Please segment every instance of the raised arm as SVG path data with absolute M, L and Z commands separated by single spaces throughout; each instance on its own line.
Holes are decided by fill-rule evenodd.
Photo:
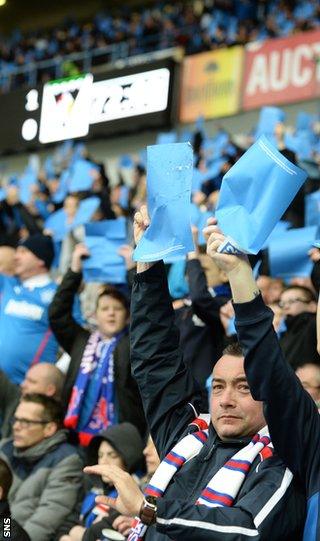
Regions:
M 82 278 L 82 273 L 81 258 L 88 253 L 86 249 L 83 245 L 77 245 L 73 254 L 71 267 L 64 276 L 62 281 L 56 292 L 49 309 L 49 319 L 50 325 L 55 335 L 57 340 L 66 352 L 70 354 L 74 341 L 82 333 L 89 336 L 89 332 L 82 328 L 76 321 L 73 316 L 73 307 L 75 296 L 80 286 Z
M 236 317 L 236 326 L 239 341 L 243 348 L 245 356 L 245 369 L 253 397 L 257 400 L 265 401 L 265 412 L 273 443 L 276 450 L 293 472 L 298 473 L 308 486 L 312 470 L 319 468 L 319 462 L 314 457 L 319 456 L 318 449 L 318 444 L 320 436 L 320 420 L 317 408 L 309 395 L 303 388 L 295 374 L 282 355 L 278 339 L 272 325 L 273 314 L 264 304 L 254 280 L 250 266 L 246 258 L 241 258 L 231 255 L 219 254 L 217 250 L 224 237 L 214 228 L 208 240 L 208 252 L 222 269 L 227 272 L 232 292 Z
M 196 415 L 200 400 L 200 392 L 195 381 L 183 362 L 182 354 L 179 348 L 179 333 L 174 324 L 174 314 L 171 304 L 163 262 L 155 264 L 137 263 L 137 273 L 132 290 L 131 309 L 131 353 L 132 371 L 139 387 L 147 420 L 156 446 L 161 458 L 172 447 Z M 147 219 L 143 220 L 140 213 L 136 214 L 135 221 L 135 240 L 138 241 L 148 223 Z

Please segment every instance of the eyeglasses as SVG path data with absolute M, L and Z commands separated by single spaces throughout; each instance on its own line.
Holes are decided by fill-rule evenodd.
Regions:
M 23 428 L 29 428 L 32 424 L 38 425 L 36 424 L 43 425 L 47 424 L 51 421 L 45 420 L 32 420 L 23 418 L 13 417 L 12 420 L 12 425 L 19 423 L 22 429 Z
M 283 309 L 284 308 L 287 306 L 289 306 L 289 307 L 294 304 L 298 302 L 305 303 L 303 304 L 307 304 L 311 301 L 309 301 L 305 299 L 298 298 L 294 299 L 289 299 L 285 301 L 279 301 L 279 304 L 278 302 L 279 307 Z

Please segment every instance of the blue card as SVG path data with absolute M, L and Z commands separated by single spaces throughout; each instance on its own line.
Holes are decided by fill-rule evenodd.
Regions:
M 118 284 L 126 282 L 126 267 L 123 257 L 118 254 L 119 248 L 126 243 L 127 235 L 125 218 L 119 218 L 115 220 L 106 220 L 99 222 L 94 222 L 85 225 L 85 243 L 90 253 L 90 257 L 84 260 L 83 267 L 84 280 L 87 282 L 96 282 Z
M 190 207 L 191 189 L 193 170 L 193 154 L 191 145 L 187 143 L 175 143 L 175 144 L 148 146 L 147 175 L 147 197 L 150 220 L 150 225 L 141 239 L 134 252 L 134 260 L 139 261 L 156 261 L 171 255 L 184 255 L 188 252 L 193 250 L 193 245 L 190 222 Z
M 91 189 L 93 182 L 93 178 L 92 174 L 94 170 L 98 170 L 98 167 L 93 163 L 81 158 L 76 160 L 72 167 L 71 177 L 69 185 L 69 192 L 87 191 Z
M 256 254 L 261 248 L 279 220 L 306 179 L 306 172 L 293 164 L 282 155 L 270 142 L 266 137 L 261 136 L 235 164 L 226 174 L 223 179 L 215 215 L 218 220 L 219 226 L 227 238 L 228 248 L 230 252 L 230 243 L 238 251 L 246 253 Z M 224 251 L 223 246 L 220 251 Z
M 308 255 L 308 252 L 314 244 L 316 238 L 317 230 L 316 226 L 302 228 L 289 230 L 274 237 L 269 244 L 269 256 L 270 272 L 271 276 L 281 278 L 287 281 L 294 277 L 301 277 L 310 276 L 312 270 L 313 264 Z

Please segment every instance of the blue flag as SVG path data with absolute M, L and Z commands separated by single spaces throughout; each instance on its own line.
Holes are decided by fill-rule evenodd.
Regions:
M 193 154 L 191 145 L 187 143 L 177 143 L 173 144 L 149 146 L 147 150 L 147 196 L 150 219 L 150 225 L 141 239 L 134 252 L 134 260 L 139 261 L 156 261 L 169 255 L 183 255 L 193 250 L 193 244 L 190 223 L 190 203 L 193 168 Z
M 96 282 L 118 284 L 122 284 L 126 282 L 126 267 L 123 257 L 118 254 L 119 248 L 126 243 L 127 234 L 126 231 L 126 219 L 121 217 L 115 220 L 107 220 L 99 222 L 94 222 L 85 225 L 85 243 L 90 253 L 90 257 L 84 260 L 83 267 L 84 280 L 87 282 Z
M 298 276 L 310 276 L 312 270 L 313 264 L 308 255 L 308 252 L 314 244 L 316 238 L 317 230 L 316 226 L 302 228 L 289 230 L 272 238 L 268 246 L 269 254 L 270 274 L 274 277 L 278 277 L 287 281 L 291 278 Z
M 221 229 L 228 238 L 221 248 L 223 252 L 256 254 L 261 248 L 275 226 L 306 179 L 307 173 L 287 160 L 270 142 L 266 137 L 261 136 L 223 177 L 219 198 L 215 214 Z

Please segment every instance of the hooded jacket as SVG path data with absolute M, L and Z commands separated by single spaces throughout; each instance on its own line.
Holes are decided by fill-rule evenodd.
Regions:
M 67 442 L 67 431 L 60 430 L 52 436 L 43 440 L 35 446 L 20 450 L 14 447 L 13 440 L 3 440 L 0 449 L 0 455 L 9 466 L 13 474 L 13 483 L 9 493 L 9 499 L 12 515 L 23 527 L 33 541 L 50 541 L 55 538 L 61 527 L 67 523 L 71 526 L 77 523 L 80 502 L 82 497 L 82 462 L 75 448 Z
M 196 505 L 197 498 L 213 476 L 237 451 L 248 443 L 248 439 L 240 438 L 226 442 L 220 440 L 212 425 L 210 425 L 209 438 L 198 455 L 186 463 L 174 476 L 163 497 L 157 499 L 157 523 L 148 530 L 144 541 L 195 541 L 235 541 L 244 540 L 300 541 L 305 511 L 304 494 L 291 478 L 290 473 L 280 458 L 275 454 L 261 462 L 259 457 L 255 460 L 246 477 L 232 507 L 218 507 L 210 508 L 204 505 Z M 158 263 L 136 276 L 132 294 L 131 311 L 131 356 L 133 373 L 137 380 L 143 400 L 145 410 L 152 437 L 161 460 L 188 431 L 188 425 L 196 417 L 199 404 L 199 390 L 190 372 L 185 365 L 179 346 L 179 335 L 173 323 L 174 316 L 170 301 L 163 263 Z

